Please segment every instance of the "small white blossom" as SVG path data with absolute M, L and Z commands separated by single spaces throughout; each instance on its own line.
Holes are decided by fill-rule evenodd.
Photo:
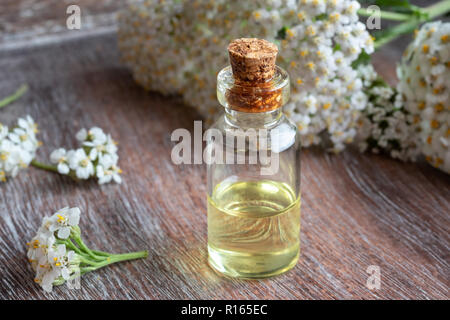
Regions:
M 80 130 L 79 130 L 75 136 L 78 141 L 83 142 L 87 139 L 88 133 L 86 129 L 84 128 Z
M 122 181 L 120 174 L 122 171 L 120 168 L 115 165 L 113 165 L 109 167 L 104 167 L 100 165 L 98 166 L 97 167 L 97 176 L 99 180 L 99 184 L 102 184 L 111 182 L 112 180 L 116 182 L 117 183 L 121 183 Z
M 24 118 L 19 118 L 18 121 L 18 126 L 23 129 L 25 130 L 32 135 L 38 133 L 38 127 L 37 125 L 31 117 L 31 116 L 28 115 Z
M 53 164 L 57 164 L 57 169 L 60 174 L 64 174 L 64 175 L 68 174 L 70 170 L 68 156 L 66 151 L 64 148 L 60 148 L 55 150 L 50 154 L 50 160 Z
M 104 184 L 113 181 L 117 183 L 121 183 L 122 181 L 120 175 L 123 171 L 117 166 L 117 162 L 118 158 L 116 154 L 106 154 L 100 159 L 99 164 L 96 168 L 96 173 L 98 180 L 99 184 Z
M 35 156 L 36 151 L 39 146 L 39 142 L 36 138 L 37 126 L 29 115 L 25 119 L 19 118 L 17 126 L 10 130 L 4 125 L 0 124 L 0 181 L 6 181 L 7 177 L 15 177 L 22 168 L 27 168 Z
M 27 242 L 28 247 L 27 256 L 34 269 L 37 269 L 39 263 L 47 256 L 49 248 L 51 248 L 55 243 L 56 239 L 52 234 L 44 232 L 39 232 L 28 244 Z
M 53 245 L 47 249 L 45 255 L 42 256 L 34 269 L 36 271 L 35 282 L 41 285 L 42 288 L 47 292 L 51 292 L 54 284 L 60 279 L 64 280 L 68 280 L 73 273 L 79 268 L 80 260 L 75 252 L 71 250 L 67 251 L 64 243 L 57 246 Z
M 101 128 L 95 127 L 92 128 L 88 130 L 84 129 L 82 129 L 76 134 L 76 138 L 80 141 L 85 145 L 90 147 L 94 147 L 98 145 L 102 145 L 106 143 L 107 137 Z
M 56 250 L 51 250 L 48 255 L 48 261 L 50 265 L 51 265 L 53 269 L 58 270 L 58 272 L 62 277 L 63 279 L 68 280 L 70 276 L 70 272 L 69 268 L 70 264 L 74 259 L 75 255 L 75 251 L 70 251 L 66 252 L 66 248 L 64 244 L 56 246 Z
M 111 135 L 108 134 L 107 136 L 107 140 L 104 146 L 103 152 L 111 155 L 115 155 L 116 154 L 118 150 L 116 141 L 112 139 Z
M 90 158 L 86 154 L 85 150 L 80 148 L 74 151 L 69 158 L 69 162 L 70 168 L 71 169 L 75 172 L 77 178 L 80 179 L 88 179 L 94 172 L 94 167 L 92 162 Z
M 66 239 L 69 237 L 72 227 L 78 226 L 80 218 L 80 208 L 72 208 L 66 207 L 61 209 L 52 216 L 48 220 L 44 220 L 45 228 L 52 233 L 57 233 L 58 238 L 62 239 Z
M 92 177 L 97 177 L 100 184 L 114 181 L 121 184 L 121 178 L 119 174 L 122 172 L 117 165 L 118 160 L 117 147 L 117 142 L 113 140 L 110 134 L 105 134 L 101 128 L 94 127 L 88 130 L 82 129 L 76 134 L 76 138 L 82 143 L 82 148 L 67 151 L 62 148 L 54 150 L 50 156 L 50 160 L 53 164 L 57 164 L 57 171 L 62 174 L 67 174 L 80 179 L 88 179 Z
M 20 128 L 14 128 L 8 135 L 9 140 L 18 145 L 25 150 L 29 152 L 34 152 L 34 151 L 37 147 L 37 142 L 32 135 L 30 135 L 28 131 L 24 129 Z

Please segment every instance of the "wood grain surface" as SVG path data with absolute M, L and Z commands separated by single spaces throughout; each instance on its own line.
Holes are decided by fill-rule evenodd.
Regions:
M 68 178 L 31 168 L 0 186 L 0 298 L 7 299 L 325 299 L 331 298 L 364 299 L 449 299 L 449 247 L 450 176 L 422 163 L 406 164 L 382 156 L 362 154 L 350 149 L 339 155 L 331 155 L 317 149 L 304 149 L 302 156 L 302 198 L 301 257 L 296 267 L 284 275 L 261 281 L 230 280 L 220 277 L 209 268 L 206 261 L 206 169 L 200 165 L 174 165 L 170 158 L 171 147 L 170 134 L 176 128 L 193 129 L 193 121 L 201 118 L 194 111 L 182 105 L 178 98 L 145 92 L 133 82 L 131 74 L 120 63 L 115 32 L 111 31 L 74 38 L 61 36 L 58 41 L 10 46 L 10 40 L 0 41 L 0 97 L 12 92 L 23 83 L 28 83 L 31 88 L 25 97 L 0 111 L 0 123 L 12 124 L 18 116 L 29 114 L 40 124 L 40 140 L 45 143 L 38 151 L 38 160 L 46 162 L 51 151 L 58 147 L 75 147 L 74 135 L 82 127 L 101 126 L 119 141 L 119 164 L 123 169 L 123 184 L 98 186 L 95 182 L 75 182 Z M 33 275 L 26 258 L 26 243 L 34 235 L 43 217 L 64 206 L 79 206 L 82 211 L 81 226 L 87 243 L 93 248 L 113 252 L 125 252 L 149 249 L 149 257 L 144 260 L 120 263 L 83 276 L 80 290 L 69 290 L 66 286 L 56 287 L 52 293 L 46 293 L 33 282 Z M 366 286 L 367 277 L 366 268 L 377 264 L 381 270 L 381 289 L 371 291 Z M 378 54 L 375 61 L 385 75 L 393 75 L 393 62 Z

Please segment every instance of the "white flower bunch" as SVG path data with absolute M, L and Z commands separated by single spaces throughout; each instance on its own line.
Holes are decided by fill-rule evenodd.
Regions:
M 400 81 L 397 88 L 406 109 L 411 115 L 414 128 L 418 135 L 419 148 L 430 164 L 450 174 L 450 23 L 434 22 L 426 24 L 416 33 L 414 41 L 410 44 L 404 53 L 401 63 L 397 70 Z
M 28 250 L 27 255 L 33 269 L 36 273 L 35 282 L 40 284 L 45 291 L 51 291 L 54 283 L 69 280 L 71 276 L 80 271 L 80 256 L 76 254 L 73 250 L 67 250 L 64 240 L 69 238 L 71 231 L 71 227 L 78 226 L 81 211 L 77 208 L 63 208 L 52 216 L 44 218 L 42 224 L 37 233 L 28 244 Z
M 122 180 L 120 175 L 122 171 L 117 165 L 118 159 L 117 149 L 117 144 L 109 134 L 105 134 L 101 128 L 94 127 L 89 130 L 81 129 L 76 135 L 77 140 L 81 143 L 82 147 L 74 150 L 67 151 L 63 148 L 56 149 L 50 155 L 50 161 L 56 165 L 56 169 L 60 174 L 69 175 L 76 178 L 85 180 L 95 176 L 98 180 L 98 184 L 102 184 L 112 182 L 121 183 Z
M 359 121 L 358 137 L 360 150 L 378 153 L 383 152 L 389 154 L 391 157 L 405 161 L 409 160 L 414 161 L 419 153 L 417 137 L 413 123 L 418 120 L 403 108 L 400 97 L 395 90 L 386 84 L 384 80 L 380 78 L 371 65 L 361 65 L 358 69 L 362 80 L 365 92 L 368 97 L 367 107 L 363 112 L 362 116 Z
M 40 285 L 45 291 L 50 292 L 54 285 L 61 285 L 67 281 L 115 262 L 147 257 L 148 252 L 146 251 L 124 254 L 111 254 L 99 251 L 95 251 L 88 248 L 81 239 L 81 231 L 78 225 L 80 218 L 80 209 L 67 207 L 58 211 L 50 217 L 45 217 L 37 233 L 28 244 L 28 249 L 27 256 L 36 275 L 34 281 Z
M 36 151 L 41 143 L 37 140 L 36 135 L 38 131 L 37 126 L 33 119 L 29 116 L 23 118 L 19 118 L 16 126 L 11 129 L 0 123 L 0 181 L 5 182 L 8 177 L 15 177 L 22 168 L 27 168 L 35 157 Z
M 220 110 L 216 97 L 216 75 L 228 62 L 226 46 L 234 39 L 244 37 L 259 37 L 276 43 L 280 46 L 278 64 L 287 69 L 291 77 L 292 94 L 291 101 L 285 108 L 285 112 L 298 126 L 305 147 L 320 143 L 324 132 L 332 142 L 332 151 L 341 151 L 356 135 L 357 121 L 361 111 L 366 106 L 367 98 L 362 89 L 362 82 L 357 72 L 352 66 L 363 51 L 369 55 L 373 50 L 373 41 L 362 22 L 358 21 L 357 10 L 361 7 L 356 0 L 258 0 L 254 1 L 198 0 L 168 0 L 163 2 L 155 0 L 136 0 L 131 3 L 128 8 L 121 13 L 119 21 L 119 45 L 126 63 L 132 69 L 136 81 L 149 90 L 154 90 L 167 94 L 181 94 L 187 104 L 193 106 L 209 120 Z

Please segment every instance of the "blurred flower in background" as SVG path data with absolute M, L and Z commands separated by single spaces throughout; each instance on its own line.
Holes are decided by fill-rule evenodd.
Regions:
M 398 90 L 404 103 L 405 109 L 411 114 L 413 130 L 417 132 L 418 144 L 427 161 L 434 166 L 450 173 L 450 49 L 450 23 L 435 22 L 424 25 L 416 34 L 415 38 L 405 51 L 401 63 L 398 68 L 398 75 L 399 79 Z
M 371 65 L 364 65 L 359 67 L 358 71 L 362 77 L 364 90 L 368 97 L 367 105 L 359 122 L 358 140 L 361 151 L 370 151 L 374 153 L 379 153 L 383 152 L 389 154 L 391 157 L 405 161 L 415 161 L 420 152 L 416 129 L 414 123 L 418 120 L 408 112 L 403 106 L 403 102 L 396 90 L 387 85 L 385 81 L 377 74 Z
M 278 64 L 289 71 L 292 91 L 290 102 L 284 108 L 285 114 L 297 125 L 305 147 L 320 144 L 331 151 L 339 152 L 356 138 L 361 150 L 388 154 L 394 158 L 415 161 L 422 153 L 432 165 L 445 171 L 450 172 L 449 113 L 450 24 L 439 22 L 427 24 L 417 31 L 415 39 L 406 51 L 398 69 L 399 83 L 398 88 L 391 88 L 376 73 L 370 63 L 370 53 L 398 37 L 411 32 L 425 22 L 450 11 L 450 1 L 438 1 L 425 8 L 412 5 L 409 1 L 362 1 L 367 5 L 376 3 L 382 6 L 380 15 L 383 19 L 397 21 L 397 25 L 376 32 L 376 43 L 367 31 L 365 24 L 359 21 L 358 15 L 370 16 L 371 11 L 360 7 L 359 1 L 343 0 L 273 0 L 239 1 L 135 0 L 119 15 L 119 46 L 126 64 L 130 67 L 137 82 L 147 89 L 167 94 L 181 94 L 187 105 L 194 107 L 210 122 L 220 110 L 216 98 L 216 78 L 218 71 L 228 64 L 227 45 L 234 39 L 244 37 L 264 38 L 279 45 Z
M 8 177 L 15 177 L 21 169 L 27 168 L 35 157 L 36 151 L 40 145 L 40 143 L 37 139 L 36 135 L 38 131 L 37 126 L 33 119 L 29 116 L 18 119 L 16 126 L 11 129 L 0 123 L 0 182 L 5 182 Z
M 361 7 L 357 1 L 344 0 L 328 1 L 321 0 L 279 1 L 269 0 L 247 1 L 165 1 L 143 0 L 134 2 L 119 17 L 119 45 L 125 61 L 133 71 L 136 81 L 148 89 L 168 94 L 182 94 L 186 104 L 194 107 L 209 120 L 220 111 L 216 97 L 216 75 L 228 62 L 226 48 L 231 40 L 243 37 L 258 37 L 277 43 L 280 47 L 278 64 L 290 71 L 292 89 L 291 102 L 285 107 L 285 112 L 298 125 L 304 147 L 320 143 L 322 134 L 328 133 L 332 151 L 340 151 L 354 139 L 360 111 L 365 108 L 367 97 L 363 91 L 361 78 L 352 65 L 363 51 L 370 54 L 373 50 L 373 41 L 364 24 L 358 21 L 357 10 Z

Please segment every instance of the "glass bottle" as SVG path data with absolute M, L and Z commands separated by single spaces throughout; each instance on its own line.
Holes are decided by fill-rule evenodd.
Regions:
M 296 126 L 289 121 L 282 112 L 282 106 L 289 100 L 289 77 L 286 71 L 275 65 L 275 57 L 268 62 L 267 55 L 254 53 L 274 45 L 264 40 L 252 39 L 239 39 L 232 42 L 229 47 L 231 65 L 220 71 L 217 80 L 217 93 L 220 104 L 225 108 L 225 112 L 208 131 L 207 154 L 210 160 L 207 165 L 208 237 L 208 262 L 218 272 L 227 276 L 251 279 L 268 277 L 280 274 L 294 267 L 299 257 L 300 239 L 300 153 L 299 138 Z M 244 47 L 236 57 L 230 49 L 235 42 Z M 258 70 L 256 75 L 252 73 Z

